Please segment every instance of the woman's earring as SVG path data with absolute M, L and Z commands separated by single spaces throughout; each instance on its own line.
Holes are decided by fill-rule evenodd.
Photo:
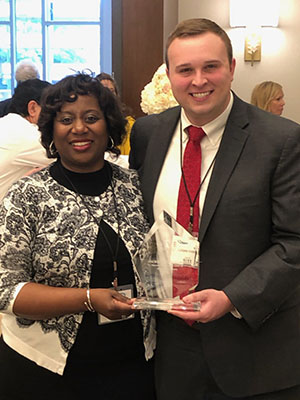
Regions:
M 55 145 L 53 141 L 54 140 L 52 140 L 49 146 L 49 152 L 51 156 L 55 156 L 53 155 L 57 154 L 57 148 L 56 150 Z
M 108 142 L 107 146 L 107 150 L 112 150 L 115 146 L 115 144 L 113 139 L 110 135 L 108 138 L 110 142 L 110 143 Z

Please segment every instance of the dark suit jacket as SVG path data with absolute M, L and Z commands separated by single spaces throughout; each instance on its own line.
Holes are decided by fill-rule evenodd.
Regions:
M 274 391 L 300 384 L 300 186 L 300 126 L 293 122 L 263 111 L 246 103 L 234 95 L 234 103 L 226 125 L 205 199 L 199 235 L 201 246 L 201 264 L 198 290 L 205 288 L 223 289 L 244 318 L 238 320 L 229 313 L 216 321 L 205 324 L 195 324 L 200 331 L 205 355 L 213 376 L 225 394 L 239 397 Z M 168 147 L 180 114 L 180 108 L 176 107 L 157 115 L 152 115 L 138 119 L 132 129 L 131 140 L 130 166 L 139 171 L 147 214 L 153 223 L 152 205 L 155 189 Z

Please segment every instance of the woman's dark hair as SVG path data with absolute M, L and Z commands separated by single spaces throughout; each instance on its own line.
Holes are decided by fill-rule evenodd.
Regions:
M 95 97 L 104 116 L 106 123 L 108 135 L 111 137 L 114 145 L 106 150 L 116 155 L 120 155 L 120 151 L 116 146 L 120 145 L 126 133 L 125 127 L 127 122 L 122 113 L 118 102 L 115 96 L 96 79 L 87 74 L 77 73 L 78 74 L 67 76 L 60 81 L 46 89 L 41 100 L 41 110 L 38 122 L 39 129 L 41 133 L 41 141 L 47 152 L 48 158 L 56 158 L 60 155 L 55 151 L 55 147 L 52 143 L 53 139 L 53 127 L 56 116 L 66 102 L 72 103 L 76 101 L 79 96 L 90 95 Z M 49 149 L 51 143 L 51 150 Z
M 19 83 L 15 90 L 14 94 L 13 94 L 11 103 L 9 108 L 9 112 L 12 113 L 18 114 L 24 117 L 28 116 L 28 103 L 33 100 L 37 103 L 40 104 L 41 97 L 44 89 L 50 86 L 50 83 L 37 79 L 30 79 Z

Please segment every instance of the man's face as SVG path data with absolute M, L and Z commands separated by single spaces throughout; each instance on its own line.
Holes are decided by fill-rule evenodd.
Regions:
M 221 114 L 227 107 L 230 97 L 230 89 L 235 67 L 235 59 L 230 65 L 226 48 L 224 43 L 220 37 L 213 33 L 208 32 L 200 35 L 183 38 L 176 38 L 170 45 L 168 50 L 169 68 L 167 72 L 170 81 L 174 96 L 178 102 L 184 109 L 189 119 L 193 124 L 201 126 L 213 120 Z

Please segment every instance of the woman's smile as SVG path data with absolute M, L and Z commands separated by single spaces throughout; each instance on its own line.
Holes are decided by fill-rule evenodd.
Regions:
M 107 147 L 108 137 L 105 118 L 95 96 L 89 95 L 79 95 L 75 102 L 65 102 L 57 114 L 54 123 L 53 138 L 55 146 L 59 154 L 62 163 L 66 168 L 75 172 L 92 172 L 101 169 L 104 164 L 104 153 Z

